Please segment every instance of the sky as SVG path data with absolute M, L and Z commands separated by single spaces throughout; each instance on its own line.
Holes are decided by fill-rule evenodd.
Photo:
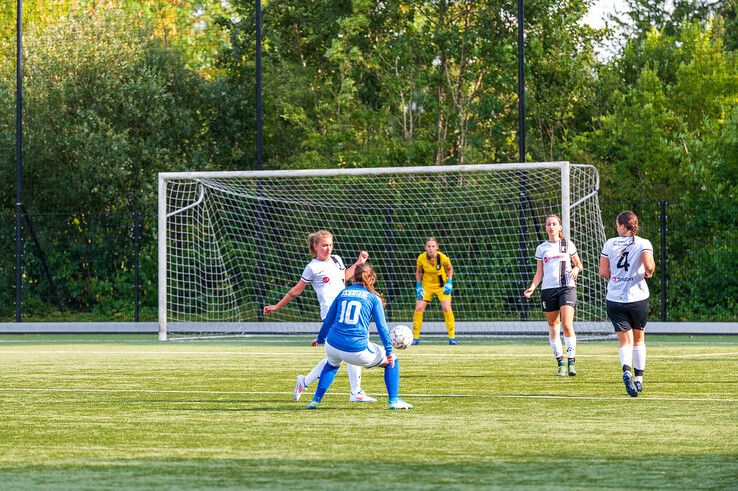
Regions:
M 585 22 L 593 27 L 602 27 L 604 23 L 603 17 L 608 14 L 614 13 L 616 9 L 621 12 L 625 10 L 626 4 L 624 0 L 597 0 L 591 8 L 584 20 Z

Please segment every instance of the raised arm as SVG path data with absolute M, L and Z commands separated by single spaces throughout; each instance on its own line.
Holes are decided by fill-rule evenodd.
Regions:
M 357 265 L 362 264 L 366 262 L 369 256 L 368 252 L 362 250 L 359 254 L 357 259 L 354 264 L 350 267 L 346 269 L 344 275 L 344 279 L 347 281 L 353 277 Z
M 268 315 L 272 312 L 276 311 L 280 309 L 299 296 L 304 290 L 308 283 L 301 279 L 300 279 L 295 286 L 293 286 L 277 304 L 265 306 L 263 310 L 264 315 Z
M 530 298 L 537 287 L 541 283 L 543 276 L 543 263 L 541 259 L 537 259 L 537 265 L 536 272 L 529 288 L 525 290 L 523 294 L 526 298 Z

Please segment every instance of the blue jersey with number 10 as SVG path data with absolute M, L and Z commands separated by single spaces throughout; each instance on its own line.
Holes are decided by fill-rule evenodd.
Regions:
M 345 288 L 336 298 L 332 304 L 324 320 L 317 338 L 318 343 L 323 343 L 327 340 L 330 345 L 339 350 L 349 352 L 359 352 L 364 350 L 368 347 L 369 337 L 369 325 L 373 316 L 382 343 L 387 354 L 391 353 L 392 349 L 381 299 L 359 283 Z

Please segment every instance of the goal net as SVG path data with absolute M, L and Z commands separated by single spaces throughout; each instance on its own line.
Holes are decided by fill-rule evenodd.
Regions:
M 547 331 L 537 291 L 529 301 L 522 296 L 536 271 L 535 248 L 548 237 L 544 229 L 546 215 L 559 214 L 565 232 L 577 246 L 584 268 L 577 281 L 578 304 L 574 329 L 579 333 L 607 334 L 611 329 L 605 321 L 605 282 L 597 277 L 599 254 L 605 238 L 598 202 L 599 175 L 594 167 L 557 162 L 543 163 L 394 168 L 236 172 L 168 173 L 159 174 L 159 308 L 160 338 L 281 333 L 316 333 L 320 326 L 319 305 L 311 287 L 281 310 L 262 317 L 263 305 L 276 304 L 297 281 L 309 260 L 307 234 L 323 228 L 334 233 L 334 251 L 350 266 L 361 250 L 367 250 L 378 277 L 378 289 L 386 295 L 388 322 L 411 325 L 415 301 L 415 267 L 427 237 L 437 237 L 441 251 L 449 255 L 454 267 L 453 305 L 458 336 L 485 334 L 544 335 Z M 422 333 L 445 333 L 442 313 L 436 301 L 426 308 Z

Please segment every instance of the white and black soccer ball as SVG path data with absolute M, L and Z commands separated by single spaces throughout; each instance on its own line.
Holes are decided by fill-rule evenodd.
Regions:
M 392 345 L 395 349 L 402 350 L 408 348 L 412 344 L 413 338 L 413 332 L 408 326 L 404 325 L 397 325 L 392 328 L 389 333 Z

